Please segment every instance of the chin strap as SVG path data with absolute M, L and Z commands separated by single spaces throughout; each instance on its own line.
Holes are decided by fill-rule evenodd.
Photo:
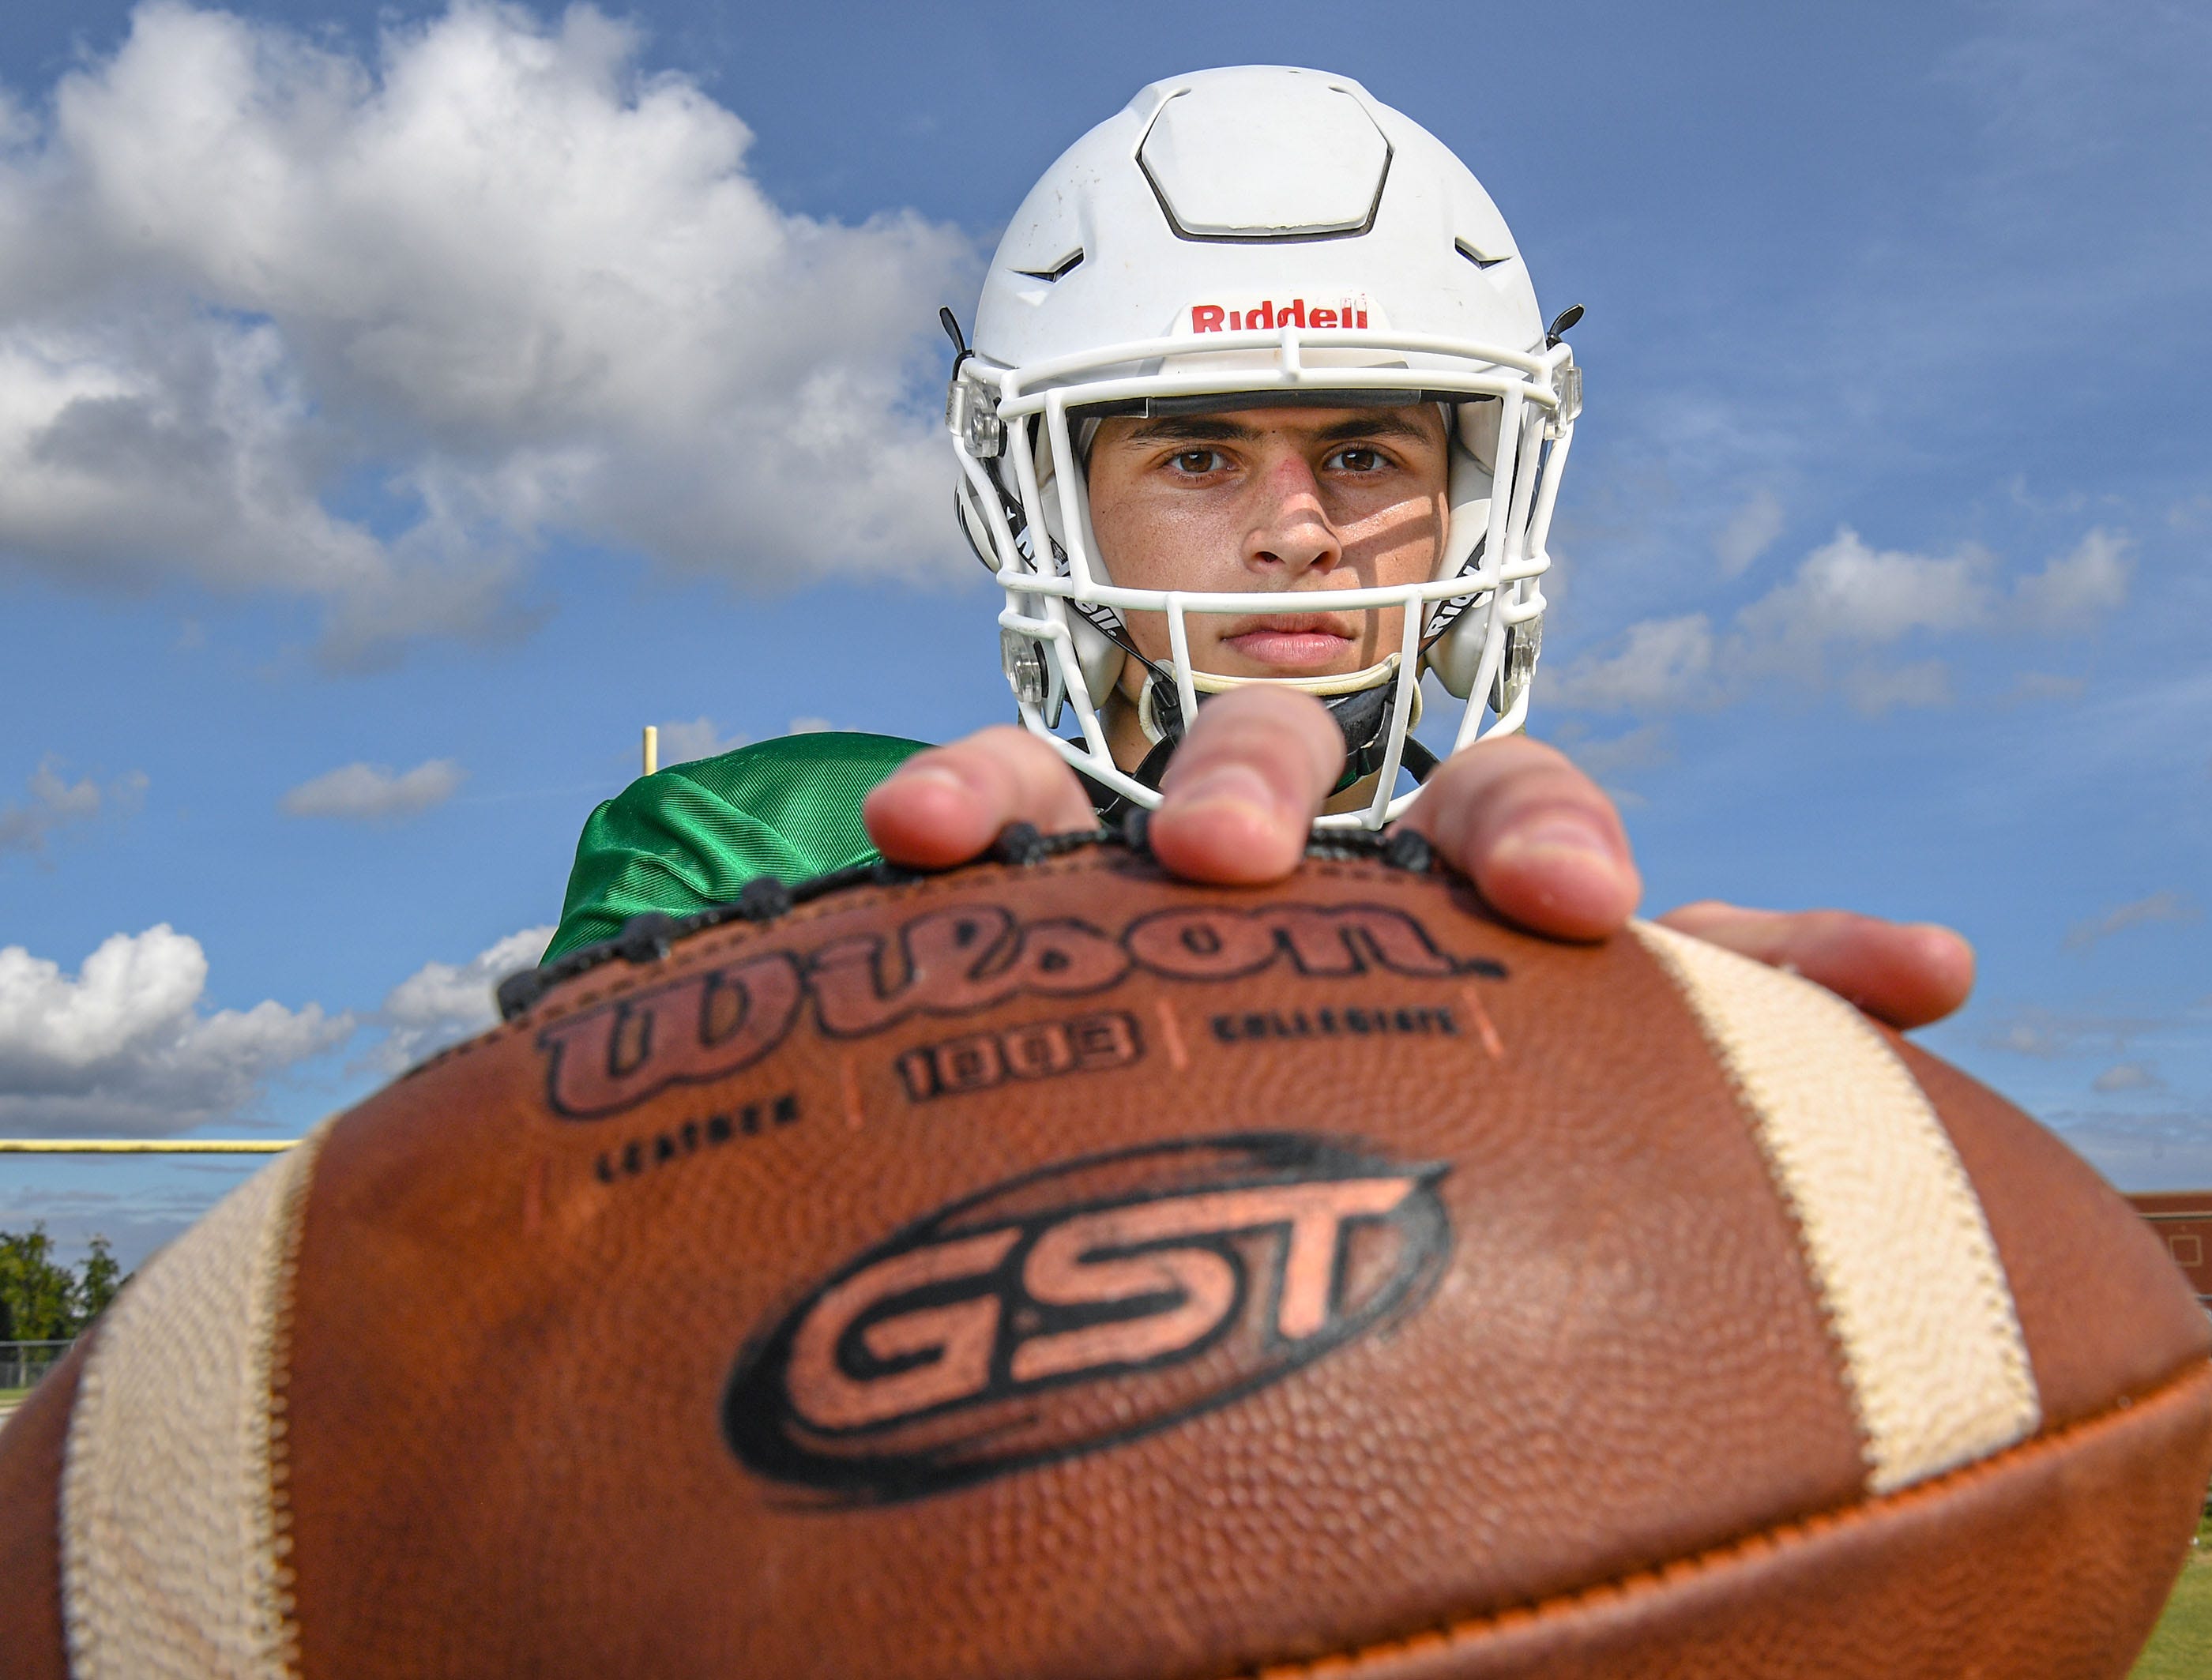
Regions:
M 1390 720 L 1395 694 L 1395 682 L 1360 690 L 1323 702 L 1346 737 L 1346 766 L 1331 796 L 1345 791 L 1367 776 L 1381 770 L 1387 757 Z M 1401 764 L 1413 774 L 1417 782 L 1425 782 L 1439 761 L 1435 755 L 1407 733 L 1401 749 Z

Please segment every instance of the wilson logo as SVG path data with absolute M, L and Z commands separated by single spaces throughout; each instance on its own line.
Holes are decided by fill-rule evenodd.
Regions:
M 1148 1434 L 1279 1380 L 1400 1314 L 1423 1297 L 1449 1251 L 1449 1224 L 1435 1188 L 1444 1168 L 1394 1164 L 1304 1135 L 1263 1135 L 1159 1145 L 1064 1163 L 996 1187 L 933 1215 L 864 1255 L 816 1289 L 741 1357 L 725 1401 L 725 1431 L 738 1458 L 758 1474 L 853 1501 L 912 1498 Z
M 1204 905 L 1152 913 L 1112 934 L 1075 919 L 1023 920 L 1004 907 L 984 903 L 921 913 L 889 936 L 854 933 L 805 951 L 775 950 L 636 992 L 548 1024 L 539 1034 L 549 1108 L 567 1119 L 595 1119 L 624 1111 L 671 1085 L 717 1081 L 762 1060 L 787 1038 L 809 1003 L 821 1034 L 837 1040 L 872 1036 L 916 1016 L 961 1016 L 1021 996 L 1080 997 L 1113 986 L 1135 968 L 1184 981 L 1233 981 L 1285 963 L 1301 974 L 1342 979 L 1376 971 L 1434 979 L 1469 973 L 1502 978 L 1504 967 L 1488 957 L 1456 957 L 1437 946 L 1422 923 L 1394 907 L 1359 904 L 1330 907 L 1285 903 L 1245 910 Z

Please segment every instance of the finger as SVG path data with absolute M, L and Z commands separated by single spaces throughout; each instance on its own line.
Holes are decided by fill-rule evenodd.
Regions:
M 1302 692 L 1241 688 L 1206 703 L 1162 779 L 1163 803 L 1146 824 L 1151 849 L 1164 868 L 1188 879 L 1231 884 L 1255 884 L 1284 879 L 1298 865 L 1312 822 L 1343 767 L 1343 734 L 1319 701 Z
M 1556 749 L 1516 735 L 1486 741 L 1451 756 L 1436 771 L 1403 821 L 1473 879 L 1486 901 L 1501 914 L 1532 931 L 1556 937 L 1588 940 L 1604 937 L 1623 927 L 1641 895 L 1641 882 L 1625 831 L 1610 798 Z
M 1930 923 L 1901 923 L 1840 911 L 1785 913 L 1750 909 L 1714 900 L 1684 906 L 1658 919 L 1662 924 L 1777 967 L 1791 969 L 1838 993 L 1876 1019 L 1903 1030 L 1949 1016 L 1966 1000 L 1975 979 L 1976 958 L 1971 943 L 1953 930 Z
M 869 835 L 886 858 L 896 864 L 943 869 L 981 856 L 1011 822 L 1030 822 L 1046 834 L 1095 828 L 1097 816 L 1073 771 L 1050 746 L 1019 727 L 999 725 L 952 743 L 918 753 L 869 793 L 861 808 Z

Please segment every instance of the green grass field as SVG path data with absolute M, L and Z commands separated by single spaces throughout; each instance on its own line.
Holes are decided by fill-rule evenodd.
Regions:
M 0 1387 L 0 1409 L 10 1406 L 24 1398 L 30 1391 L 26 1388 L 9 1388 Z
M 2212 1674 L 2212 1516 L 2199 1531 L 2199 1546 L 2189 1561 L 2148 1646 L 2132 1672 L 2131 1680 L 2203 1680 Z

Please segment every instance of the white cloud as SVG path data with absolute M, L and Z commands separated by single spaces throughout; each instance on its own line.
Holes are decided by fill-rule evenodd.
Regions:
M 797 716 L 789 720 L 787 733 L 793 735 L 833 731 L 838 727 L 827 719 L 811 716 Z
M 1837 645 L 1868 649 L 1894 645 L 1917 634 L 1937 635 L 2013 628 L 2060 635 L 2125 601 L 2131 569 L 2131 539 L 2094 527 L 2069 552 L 2003 587 L 1996 556 L 1978 544 L 1966 543 L 1946 556 L 1871 549 L 1847 525 L 1827 544 L 1808 555 L 1790 580 L 1738 613 L 1736 656 L 1753 664 L 1795 662 Z
M 2124 601 L 2132 569 L 2130 539 L 2097 528 L 2089 531 L 2070 553 L 2052 559 L 2041 572 L 2019 580 L 2014 596 L 2019 617 L 2027 628 L 2058 634 Z
M 495 1024 L 498 1016 L 493 989 L 505 976 L 535 965 L 556 930 L 550 925 L 524 930 L 500 939 L 462 965 L 431 961 L 392 989 L 375 1019 L 387 1028 L 387 1036 L 372 1054 L 372 1063 L 390 1073 L 400 1072 L 437 1050 Z
M 1585 739 L 1571 727 L 1559 734 L 1554 740 L 1584 773 L 1603 784 L 1622 773 L 1656 767 L 1672 761 L 1674 755 L 1671 729 L 1665 723 L 1650 723 L 1601 740 Z
M 2022 1015 L 1997 1026 L 1984 1034 L 1983 1042 L 1992 1047 L 2041 1058 L 2052 1058 L 2068 1053 L 2073 1047 L 2072 1034 L 2061 1027 L 2038 1018 L 2032 1015 Z
M 2094 1052 L 2117 1055 L 2123 1053 L 2134 1040 L 2165 1030 L 2171 1023 L 2157 1017 L 2101 1015 L 2094 1012 L 2031 1005 L 2021 1007 L 1984 1029 L 1979 1040 L 1988 1046 L 2042 1059 L 2057 1059 Z
M 372 64 L 267 22 L 148 0 L 117 53 L 63 76 L 39 124 L 15 113 L 0 185 L 0 553 L 69 583 L 132 585 L 180 575 L 216 589 L 282 591 L 325 603 L 328 658 L 367 664 L 418 634 L 509 634 L 532 621 L 517 599 L 535 545 L 561 533 L 735 578 L 939 569 L 958 561 L 940 502 L 950 461 L 921 391 L 936 378 L 929 300 L 957 293 L 975 258 L 963 234 L 902 213 L 848 227 L 782 212 L 746 173 L 750 130 L 684 76 L 638 72 L 635 30 L 583 5 L 549 24 L 520 8 L 459 0 L 443 16 L 387 29 Z M 381 484 L 385 505 L 372 518 L 334 510 L 334 486 Z
M 1589 655 L 1548 678 L 1544 701 L 1571 710 L 1653 712 L 1741 699 L 1762 682 L 1778 679 L 1839 689 L 1858 710 L 1875 716 L 1899 707 L 1942 707 L 1954 700 L 1951 666 L 1940 658 L 1885 661 L 1887 651 L 1946 638 L 2013 630 L 2063 635 L 2126 598 L 2130 541 L 2098 527 L 2038 573 L 2005 583 L 1996 555 L 1971 542 L 1944 555 L 1871 548 L 1853 528 L 1843 526 L 1832 541 L 1808 554 L 1788 579 L 1739 610 L 1722 633 L 1705 613 L 1652 619 L 1632 625 L 1607 651 Z M 2014 700 L 2080 693 L 2076 677 L 2024 676 Z M 1739 524 L 1758 511 L 1756 503 L 1738 515 Z
M 702 715 L 692 720 L 664 723 L 658 725 L 659 755 L 661 764 L 672 765 L 716 756 L 748 743 L 749 737 L 740 733 L 723 734 L 709 716 Z
M 2087 686 L 2086 678 L 2080 676 L 2027 670 L 2020 675 L 2009 697 L 2017 701 L 2077 701 L 2085 694 Z
M 332 770 L 292 788 L 281 797 L 279 807 L 290 816 L 354 821 L 390 820 L 416 816 L 447 801 L 465 779 L 465 773 L 453 759 L 431 760 L 404 773 L 395 773 L 390 767 L 356 761 Z
M 1860 710 L 1875 714 L 1897 706 L 1942 704 L 1951 698 L 1948 670 L 1936 660 L 1884 667 L 1868 657 L 1917 631 L 1954 631 L 1981 625 L 1992 611 L 1994 557 L 1973 544 L 1942 558 L 1871 549 L 1848 526 L 1802 562 L 1791 577 L 1739 611 L 1724 637 L 1703 613 L 1649 620 L 1630 626 L 1610 652 L 1585 657 L 1549 679 L 1545 701 L 1571 710 L 1650 713 L 1717 703 L 1741 694 L 1759 679 L 1779 676 L 1820 684 L 1828 682 L 1830 650 L 1840 647 L 1847 655 L 1842 680 L 1847 695 Z
M 105 791 L 89 776 L 69 783 L 61 773 L 61 761 L 49 754 L 27 779 L 27 801 L 0 805 L 0 855 L 13 852 L 33 853 L 43 852 L 48 836 L 58 828 L 96 818 L 105 808 L 128 813 L 138 809 L 149 782 L 143 772 L 133 771 L 117 779 Z
M 1925 707 L 1948 705 L 1953 699 L 1949 667 L 1941 659 L 1930 659 L 1893 667 L 1863 666 L 1846 674 L 1842 687 L 1855 708 L 1870 716 L 1878 716 L 1899 707 Z
M 1620 638 L 1613 652 L 1588 655 L 1546 678 L 1545 700 L 1566 709 L 1604 712 L 1662 710 L 1698 703 L 1710 694 L 1716 644 L 1711 622 L 1705 615 L 1698 614 L 1635 623 Z
M 1714 539 L 1714 550 L 1724 577 L 1739 577 L 1770 547 L 1784 529 L 1784 511 L 1778 498 L 1771 491 L 1759 489 L 1737 511 Z
M 234 1113 L 252 1101 L 263 1082 L 290 1064 L 336 1046 L 355 1029 L 350 1016 L 327 1016 L 313 1003 L 295 1011 L 268 1000 L 247 1010 L 201 1010 L 209 965 L 198 941 L 163 924 L 136 935 L 113 934 L 87 958 L 75 978 L 18 945 L 0 949 L 0 1128 L 79 1134 L 111 1131 L 136 1135 L 167 1135 Z
M 2101 1094 L 2163 1089 L 2166 1084 L 2150 1064 L 2140 1061 L 2114 1064 L 2098 1074 L 2092 1082 L 2092 1089 Z
M 1872 549 L 1850 527 L 1843 527 L 1831 542 L 1807 556 L 1791 579 L 1739 613 L 1737 624 L 1747 640 L 1788 659 L 1837 643 L 1886 646 L 1917 630 L 1948 632 L 1975 627 L 1988 619 L 1993 598 L 1994 556 L 1977 544 L 1967 544 L 1946 557 Z
M 2138 926 L 2154 925 L 2191 925 L 2202 919 L 2203 909 L 2187 895 L 2169 888 L 2116 907 L 2100 916 L 2078 922 L 2069 930 L 2063 943 L 2068 950 L 2084 950 L 2112 935 Z

